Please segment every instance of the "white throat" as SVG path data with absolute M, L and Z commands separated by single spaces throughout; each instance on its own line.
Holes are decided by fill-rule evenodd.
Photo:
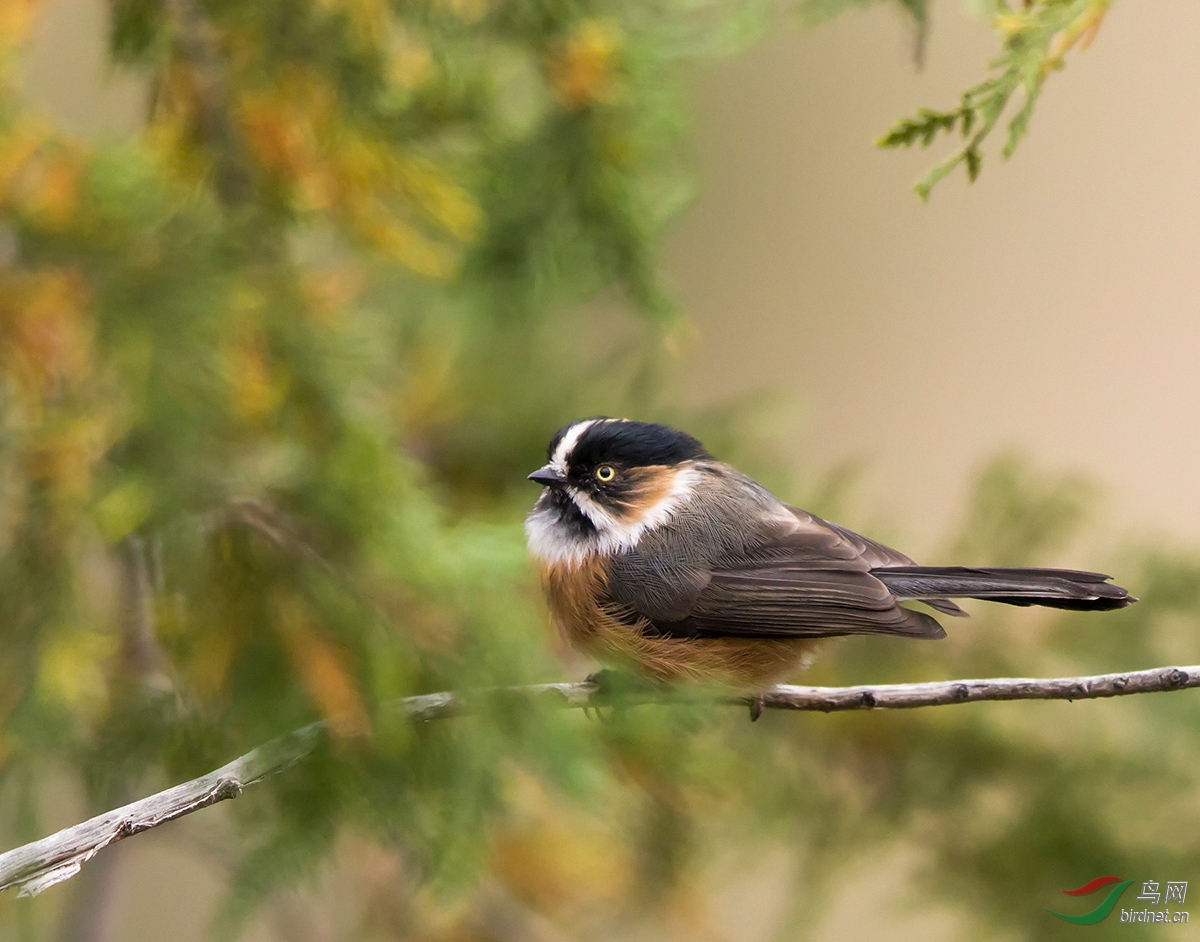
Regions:
M 695 490 L 701 474 L 696 468 L 686 467 L 676 470 L 670 491 L 633 520 L 623 519 L 610 512 L 589 495 L 575 487 L 568 486 L 566 490 L 573 503 L 595 528 L 594 532 L 582 535 L 568 522 L 561 518 L 558 510 L 544 496 L 537 501 L 525 524 L 528 546 L 532 554 L 548 565 L 578 566 L 591 557 L 619 555 L 634 550 L 646 532 L 668 523 Z

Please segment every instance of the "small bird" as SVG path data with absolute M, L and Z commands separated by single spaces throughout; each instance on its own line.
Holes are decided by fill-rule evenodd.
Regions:
M 525 523 L 529 548 L 538 561 L 551 615 L 570 643 L 606 665 L 632 667 L 663 681 L 700 681 L 758 691 L 806 665 L 817 639 L 864 633 L 927 639 L 943 638 L 946 632 L 932 615 L 901 603 L 919 602 L 947 616 L 967 615 L 951 598 L 974 598 L 1014 605 L 1102 611 L 1121 608 L 1137 600 L 1102 574 L 1064 569 L 921 567 L 904 554 L 783 502 L 754 480 L 715 458 L 694 437 L 665 425 L 602 417 L 576 421 L 559 430 L 548 447 L 548 463 L 527 476 L 544 488 Z

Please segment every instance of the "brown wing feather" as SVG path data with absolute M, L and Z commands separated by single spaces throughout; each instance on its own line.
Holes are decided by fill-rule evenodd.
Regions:
M 918 565 L 910 557 L 894 549 L 841 526 L 825 521 L 821 521 L 852 543 L 859 551 L 861 556 L 869 565 L 870 569 L 905 567 L 912 567 Z M 968 613 L 954 602 L 944 598 L 929 598 L 921 601 L 940 612 L 955 617 L 969 617 Z M 791 508 L 795 513 L 806 514 L 806 512 Z
M 944 630 L 930 615 L 903 608 L 885 585 L 868 571 L 880 558 L 911 560 L 798 509 L 789 520 L 776 515 L 757 522 L 735 544 L 703 553 L 656 545 L 653 537 L 615 563 L 611 584 L 613 604 L 626 618 L 640 622 L 647 632 L 668 637 L 726 638 L 814 638 L 861 633 L 891 634 L 925 638 L 944 637 Z

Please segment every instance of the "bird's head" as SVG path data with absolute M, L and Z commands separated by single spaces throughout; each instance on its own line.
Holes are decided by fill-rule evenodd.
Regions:
M 697 463 L 712 459 L 702 444 L 691 436 L 665 425 L 621 419 L 595 418 L 573 422 L 559 430 L 549 445 L 546 464 L 528 476 L 545 488 L 526 524 L 532 552 L 546 560 L 581 558 L 591 552 L 618 552 L 634 547 L 645 530 L 665 521 L 691 492 L 698 479 Z

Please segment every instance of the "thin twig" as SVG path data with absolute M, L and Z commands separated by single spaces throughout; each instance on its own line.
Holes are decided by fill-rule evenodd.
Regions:
M 244 788 L 297 762 L 315 749 L 325 732 L 325 723 L 314 723 L 263 745 L 208 774 L 111 811 L 0 855 L 0 890 L 18 886 L 20 896 L 31 896 L 77 874 L 82 864 L 110 844 L 240 794 Z M 829 712 L 868 709 L 903 709 L 991 700 L 1082 700 L 1200 687 L 1199 665 L 1099 675 L 1061 678 L 999 678 L 849 687 L 776 686 L 763 694 L 761 703 L 765 708 Z M 584 682 L 535 685 L 490 691 L 507 695 L 549 699 L 567 709 L 601 706 L 606 700 L 594 684 Z M 395 706 L 414 722 L 439 719 L 470 712 L 469 699 L 453 693 L 436 693 L 404 698 Z M 664 699 L 666 692 L 647 689 L 635 699 L 645 702 Z M 757 697 L 726 697 L 724 702 L 751 706 Z

